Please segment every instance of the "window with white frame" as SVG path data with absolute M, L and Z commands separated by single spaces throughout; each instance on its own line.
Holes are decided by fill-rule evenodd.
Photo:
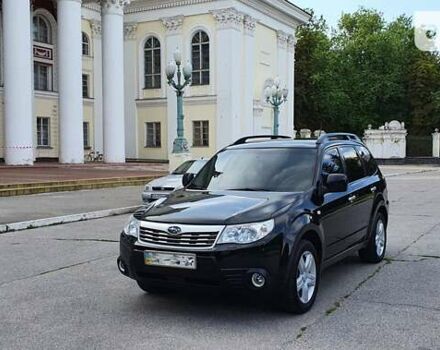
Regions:
M 193 147 L 209 147 L 209 121 L 193 121 Z
M 90 135 L 89 122 L 83 122 L 83 144 L 85 149 L 90 148 Z
M 192 64 L 193 68 L 192 79 L 192 85 L 209 85 L 210 81 L 210 54 L 209 52 L 210 48 L 209 37 L 206 32 L 202 31 L 197 31 L 194 35 L 192 39 Z
M 51 91 L 52 89 L 52 66 L 44 63 L 38 62 L 34 62 L 34 88 L 35 90 L 46 91 Z
M 145 147 L 152 148 L 160 148 L 161 146 L 161 123 L 159 122 L 147 122 L 146 124 L 145 122 L 146 128 L 146 138 Z
M 145 89 L 156 89 L 161 87 L 161 52 L 160 43 L 158 39 L 154 37 L 149 37 L 145 43 L 144 50 L 144 69 Z
M 85 74 L 83 74 L 82 77 L 82 88 L 83 98 L 89 98 L 89 75 Z
M 51 31 L 49 22 L 43 16 L 39 15 L 33 17 L 33 39 L 34 41 L 42 43 L 51 44 Z
M 49 147 L 50 145 L 50 118 L 48 117 L 37 117 L 37 146 L 40 147 Z
M 89 56 L 90 54 L 90 43 L 88 35 L 84 32 L 82 32 L 82 54 L 85 56 Z

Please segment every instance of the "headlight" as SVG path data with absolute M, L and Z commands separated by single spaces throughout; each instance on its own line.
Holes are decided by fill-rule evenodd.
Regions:
M 146 191 L 150 191 L 150 185 L 146 185 L 144 189 Z
M 274 220 L 272 219 L 267 221 L 259 223 L 254 223 L 237 225 L 227 226 L 222 232 L 216 244 L 229 244 L 227 243 L 246 244 L 251 243 L 259 240 L 263 238 L 269 234 L 273 230 L 274 226 Z
M 138 238 L 139 232 L 139 221 L 135 218 L 132 215 L 124 228 L 124 232 L 127 236 L 128 235 Z

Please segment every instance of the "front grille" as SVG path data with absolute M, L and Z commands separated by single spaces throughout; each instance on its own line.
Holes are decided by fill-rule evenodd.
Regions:
M 139 239 L 141 242 L 159 245 L 170 246 L 197 248 L 208 248 L 213 246 L 217 237 L 218 232 L 186 232 L 175 235 L 169 234 L 168 232 L 156 229 L 140 227 Z
M 151 190 L 156 191 L 174 191 L 175 188 L 173 187 L 160 187 L 156 186 L 151 188 L 153 189 Z

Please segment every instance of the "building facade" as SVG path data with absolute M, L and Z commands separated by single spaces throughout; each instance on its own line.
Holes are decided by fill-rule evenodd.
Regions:
M 288 102 L 281 108 L 280 133 L 290 135 L 293 131 L 293 105 L 295 29 L 310 18 L 307 13 L 285 0 L 103 0 L 99 1 L 63 0 L 2 0 L 2 29 L 0 39 L 2 49 L 0 98 L 5 106 L 0 112 L 0 157 L 8 164 L 31 164 L 38 159 L 56 159 L 63 163 L 81 163 L 89 150 L 103 152 L 105 162 L 123 162 L 127 159 L 167 161 L 176 133 L 176 95 L 167 83 L 165 67 L 172 59 L 176 49 L 180 49 L 184 63 L 189 62 L 193 64 L 192 85 L 186 89 L 184 102 L 185 132 L 193 157 L 208 157 L 220 148 L 243 135 L 271 133 L 273 112 L 264 99 L 264 91 L 277 75 L 290 91 Z

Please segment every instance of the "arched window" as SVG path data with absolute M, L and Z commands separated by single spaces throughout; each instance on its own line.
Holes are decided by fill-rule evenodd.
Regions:
M 210 81 L 210 66 L 209 43 L 209 38 L 207 34 L 203 31 L 199 31 L 194 34 L 192 41 L 192 64 L 193 68 L 192 81 L 192 85 L 209 85 Z
M 33 17 L 33 40 L 39 42 L 44 43 L 51 44 L 51 37 L 50 26 L 48 22 L 43 16 L 38 15 Z
M 156 89 L 161 87 L 161 52 L 160 43 L 158 39 L 154 37 L 149 37 L 145 43 L 144 50 L 144 63 L 145 89 Z
M 82 32 L 82 54 L 86 56 L 89 56 L 90 54 L 90 44 L 89 39 L 86 33 Z

